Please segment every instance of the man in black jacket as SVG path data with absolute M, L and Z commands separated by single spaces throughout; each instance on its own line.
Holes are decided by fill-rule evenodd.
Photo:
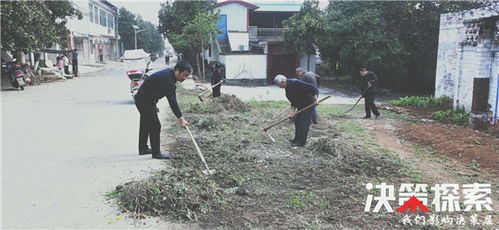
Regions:
M 180 62 L 173 68 L 175 69 L 168 68 L 155 73 L 147 77 L 134 97 L 136 106 L 140 113 L 139 146 L 139 155 L 152 154 L 152 157 L 158 159 L 169 159 L 171 156 L 160 151 L 160 137 L 161 125 L 157 115 L 156 104 L 160 98 L 166 97 L 173 112 L 177 118 L 182 128 L 188 125 L 187 121 L 183 118 L 176 99 L 176 82 L 178 81 L 182 82 L 188 78 L 192 71 L 192 67 L 187 63 Z M 151 145 L 151 149 L 148 148 L 147 143 L 148 137 Z
M 318 103 L 316 95 L 318 94 L 318 89 L 314 86 L 301 80 L 295 79 L 288 79 L 282 75 L 277 75 L 274 80 L 275 84 L 276 84 L 281 88 L 285 88 L 286 94 L 287 99 L 291 102 L 291 106 L 299 110 L 304 108 L 309 105 L 313 104 L 317 105 Z M 307 140 L 309 130 L 311 123 L 312 112 L 312 108 L 310 108 L 298 114 L 294 112 L 289 115 L 290 118 L 296 116 L 295 123 L 295 134 L 294 138 L 291 142 L 292 147 L 301 147 L 305 145 Z
M 221 81 L 226 82 L 225 69 L 222 63 L 216 63 L 214 68 L 212 77 L 211 81 L 211 85 L 212 87 L 217 84 Z M 213 98 L 221 96 L 221 84 L 218 85 L 212 89 L 213 91 L 214 92 L 212 94 Z
M 360 95 L 365 98 L 365 108 L 366 116 L 362 118 L 371 118 L 371 111 L 373 112 L 376 118 L 377 118 L 381 115 L 378 110 L 374 102 L 375 97 L 377 89 L 378 79 L 378 78 L 374 72 L 369 71 L 365 68 L 360 68 L 359 72 L 361 76 L 361 92 L 364 94 Z
M 301 67 L 298 67 L 296 70 L 296 74 L 297 78 L 303 81 L 311 84 L 318 88 L 319 88 L 319 82 L 320 76 L 310 71 L 305 71 L 305 69 Z M 317 124 L 318 124 L 318 113 L 317 108 L 315 105 L 312 110 L 312 123 Z

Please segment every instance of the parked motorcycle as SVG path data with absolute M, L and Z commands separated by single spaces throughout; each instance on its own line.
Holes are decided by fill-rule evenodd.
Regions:
M 146 77 L 146 73 L 151 70 L 148 67 L 150 63 L 149 54 L 146 53 L 141 49 L 137 50 L 126 50 L 123 56 L 125 66 L 125 70 L 130 81 L 130 92 L 133 99 Z M 146 68 L 142 69 L 145 64 Z
M 12 60 L 14 61 L 3 63 L 2 66 L 2 72 L 6 74 L 10 83 L 13 87 L 17 89 L 24 90 L 24 86 L 26 85 L 26 78 L 24 73 L 21 68 L 21 65 L 16 62 L 16 59 Z
M 147 76 L 147 71 L 148 73 L 151 69 L 148 68 L 150 62 L 148 62 L 144 71 L 136 70 L 134 69 L 127 72 L 127 74 L 130 80 L 131 80 L 130 87 L 130 92 L 133 98 L 135 98 L 134 97 L 138 91 L 144 80 Z

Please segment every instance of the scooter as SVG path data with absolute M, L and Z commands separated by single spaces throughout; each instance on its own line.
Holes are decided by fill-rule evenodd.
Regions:
M 146 76 L 146 73 L 152 69 L 148 69 L 149 64 L 151 63 L 149 54 L 141 49 L 137 49 L 135 50 L 125 50 L 123 57 L 125 71 L 127 75 L 130 80 L 130 92 L 133 99 L 137 93 L 143 82 Z M 147 68 L 143 69 L 143 67 L 145 64 Z
M 131 80 L 130 85 L 130 92 L 132 96 L 132 98 L 134 98 L 138 91 L 144 80 L 147 76 L 147 72 L 148 72 L 153 69 L 149 69 L 148 67 L 151 62 L 148 62 L 144 71 L 137 70 L 135 69 L 127 71 L 128 78 Z
M 24 90 L 24 86 L 26 85 L 26 79 L 25 75 L 22 70 L 20 64 L 16 63 L 16 59 L 15 59 L 11 62 L 7 62 L 2 64 L 2 71 L 7 74 L 8 78 L 9 76 L 9 81 L 12 86 L 17 89 Z

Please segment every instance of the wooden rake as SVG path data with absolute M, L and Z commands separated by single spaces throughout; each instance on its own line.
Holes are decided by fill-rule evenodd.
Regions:
M 268 132 L 269 129 L 278 125 L 284 122 L 290 118 L 291 117 L 286 117 L 272 124 L 267 127 L 263 128 L 263 131 L 268 135 L 272 142 L 276 142 L 275 140 Z M 316 105 L 312 104 L 311 104 L 296 112 L 295 115 L 296 115 Z M 319 100 L 317 105 L 326 100 L 330 98 L 332 96 L 327 96 Z

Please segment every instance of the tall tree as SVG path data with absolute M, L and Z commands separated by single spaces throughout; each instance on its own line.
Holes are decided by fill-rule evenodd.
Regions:
M 283 22 L 283 26 L 285 45 L 290 49 L 304 55 L 313 54 L 316 52 L 315 48 L 320 40 L 321 40 L 324 33 L 323 28 L 324 28 L 322 16 L 322 12 L 319 8 L 319 0 L 306 0 L 299 12 Z
M 216 2 L 215 0 L 201 1 L 180 1 L 179 0 L 172 2 L 168 1 L 162 4 L 159 13 L 159 19 L 160 23 L 158 27 L 163 36 L 168 38 L 175 50 L 182 53 L 184 58 L 189 62 L 194 62 L 199 63 L 198 57 L 200 52 L 201 52 L 200 47 L 203 42 L 205 44 L 203 48 L 207 49 L 210 36 L 217 31 L 216 22 L 217 18 L 210 14 Z
M 300 13 L 289 19 L 286 23 L 285 31 L 289 32 L 286 42 L 297 51 L 308 50 L 311 43 L 318 47 L 322 58 L 329 65 L 328 69 L 357 75 L 357 69 L 363 65 L 378 72 L 385 87 L 404 89 L 433 89 L 437 52 L 439 24 L 440 14 L 475 8 L 486 5 L 481 1 L 462 2 L 452 1 L 441 1 L 437 2 L 423 1 L 378 1 L 374 2 L 362 1 L 340 1 L 330 0 L 328 7 L 322 13 L 315 5 L 313 1 L 305 3 Z M 311 24 L 315 21 L 317 27 L 303 25 Z M 309 26 L 313 29 L 315 34 L 310 33 Z M 313 35 L 317 39 L 310 39 Z
M 169 38 L 172 45 L 175 49 L 180 51 L 187 52 L 195 55 L 200 54 L 209 47 L 210 38 L 214 37 L 215 33 L 218 29 L 216 23 L 217 18 L 218 20 L 218 14 L 202 13 L 198 13 L 194 18 L 194 19 L 184 26 L 180 34 L 171 34 Z M 195 59 L 198 73 L 200 73 L 200 61 L 204 61 L 196 57 Z
M 134 25 L 140 27 L 137 31 L 137 48 L 145 51 L 149 53 L 159 53 L 163 51 L 165 47 L 164 45 L 164 41 L 155 25 L 150 22 L 144 21 L 141 17 L 134 14 L 126 9 L 127 8 L 122 7 L 119 11 L 120 15 L 118 19 L 119 29 L 120 27 L 119 34 L 123 43 L 124 49 L 135 49 L 135 30 L 133 27 Z
M 24 53 L 51 46 L 57 43 L 65 46 L 67 42 L 67 36 L 70 32 L 66 27 L 67 20 L 75 17 L 81 20 L 83 17 L 81 12 L 74 8 L 68 0 L 54 1 L 33 0 L 31 1 L 1 1 L 1 32 L 2 36 L 1 43 L 3 50 L 14 52 L 18 56 Z

